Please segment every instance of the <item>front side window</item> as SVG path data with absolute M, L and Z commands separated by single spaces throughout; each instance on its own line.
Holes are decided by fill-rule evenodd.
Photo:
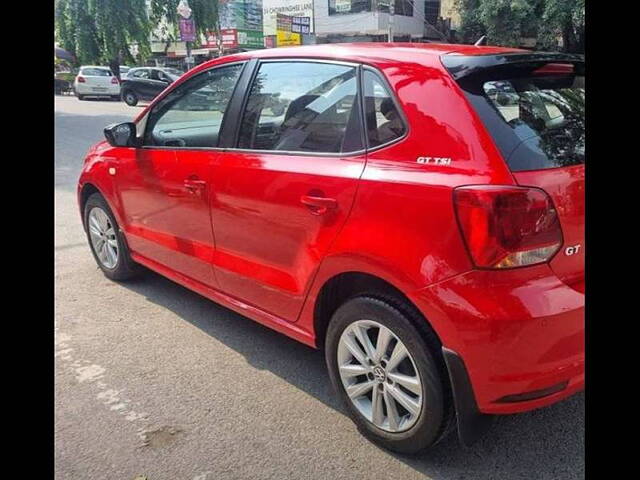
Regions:
M 352 152 L 362 149 L 357 97 L 357 71 L 355 67 L 328 63 L 302 62 L 268 62 L 261 65 L 250 92 L 242 121 L 238 148 L 264 150 L 329 153 Z
M 198 75 L 177 87 L 155 105 L 149 115 L 144 142 L 144 146 L 203 147 L 216 147 L 218 143 L 218 137 L 223 118 L 227 107 L 242 69 L 242 64 L 212 69 Z
M 374 147 L 388 143 L 403 136 L 406 131 L 405 125 L 391 95 L 378 75 L 366 69 L 364 75 L 364 94 L 366 126 L 368 141 L 370 147 Z

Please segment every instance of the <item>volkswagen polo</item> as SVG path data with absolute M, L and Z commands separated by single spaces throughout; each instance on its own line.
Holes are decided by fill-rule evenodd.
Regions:
M 422 451 L 456 429 L 463 444 L 472 444 L 496 416 L 544 407 L 574 394 L 584 387 L 584 99 L 584 62 L 581 56 L 464 45 L 375 43 L 270 49 L 226 56 L 198 66 L 173 83 L 132 122 L 106 127 L 106 140 L 92 147 L 86 156 L 77 191 L 82 220 L 95 261 L 108 278 L 124 282 L 144 266 L 231 309 L 310 346 L 324 350 L 330 379 L 347 412 L 363 434 L 388 449 L 408 453 Z

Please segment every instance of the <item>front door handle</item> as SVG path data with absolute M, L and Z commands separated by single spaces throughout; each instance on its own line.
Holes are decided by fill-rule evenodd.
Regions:
M 192 194 L 196 194 L 204 190 L 207 184 L 206 181 L 195 178 L 190 177 L 184 181 L 184 187 L 188 192 Z
M 336 199 L 321 196 L 309 195 L 303 195 L 300 200 L 302 204 L 306 205 L 313 215 L 321 215 L 327 212 L 328 210 L 337 208 L 337 203 Z

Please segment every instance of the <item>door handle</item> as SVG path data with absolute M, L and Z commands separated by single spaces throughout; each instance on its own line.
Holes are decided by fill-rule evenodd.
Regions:
M 188 192 L 192 194 L 196 194 L 204 190 L 207 184 L 206 181 L 194 178 L 189 178 L 184 181 L 184 187 Z
M 303 195 L 300 200 L 302 204 L 306 205 L 313 215 L 321 215 L 327 212 L 328 210 L 337 208 L 337 202 L 335 199 L 326 197 L 311 195 Z

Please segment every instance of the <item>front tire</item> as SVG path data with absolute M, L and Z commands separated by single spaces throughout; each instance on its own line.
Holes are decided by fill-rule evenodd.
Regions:
M 429 347 L 422 335 L 408 318 L 409 308 L 400 309 L 385 301 L 365 296 L 351 299 L 338 308 L 332 318 L 328 328 L 325 346 L 326 359 L 331 381 L 351 418 L 363 435 L 383 447 L 396 452 L 407 454 L 415 454 L 437 443 L 450 431 L 453 409 L 447 382 L 448 378 L 443 376 L 444 366 L 433 345 Z
M 78 100 L 82 101 L 85 100 L 85 96 L 83 95 L 77 95 Z
M 136 106 L 138 102 L 138 98 L 134 92 L 130 91 L 126 91 L 123 95 L 123 99 L 128 106 Z
M 139 272 L 138 265 L 132 260 L 123 234 L 120 229 L 110 208 L 100 193 L 94 193 L 87 200 L 84 210 L 84 223 L 90 247 L 95 260 L 102 272 L 111 280 L 122 281 L 135 277 Z

